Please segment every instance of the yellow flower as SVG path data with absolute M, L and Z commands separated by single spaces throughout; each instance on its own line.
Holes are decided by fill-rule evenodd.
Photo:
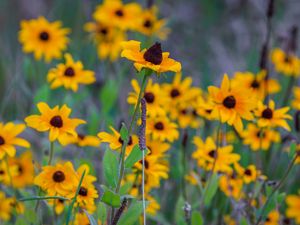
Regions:
M 300 213 L 299 215 L 300 209 L 300 196 L 299 194 L 297 195 L 289 195 L 286 197 L 286 201 L 287 205 L 286 215 L 288 218 L 295 219 L 296 224 L 300 224 Z
M 122 42 L 123 50 L 121 53 L 121 57 L 124 57 L 132 61 L 134 61 L 134 65 L 137 70 L 140 71 L 144 68 L 147 68 L 152 70 L 159 74 L 167 71 L 180 72 L 181 70 L 181 64 L 173 59 L 169 58 L 169 52 L 162 52 L 161 45 L 160 43 L 156 43 L 148 49 L 144 49 L 141 51 L 140 47 L 141 43 L 137 41 L 131 40 L 132 41 Z
M 225 215 L 224 218 L 224 223 L 227 225 L 236 225 L 237 224 L 235 220 L 234 219 L 229 216 L 231 215 Z
M 243 139 L 243 143 L 247 145 L 250 145 L 250 148 L 254 151 L 260 150 L 260 149 L 264 150 L 268 150 L 271 144 L 271 143 L 280 141 L 280 136 L 279 132 L 276 131 L 268 128 L 260 128 L 255 125 L 250 123 L 249 125 L 248 123 L 247 129 L 242 132 L 241 135 Z
M 220 88 L 212 86 L 208 87 L 209 94 L 212 99 L 214 106 L 211 113 L 223 123 L 227 122 L 229 125 L 233 125 L 238 132 L 242 131 L 243 127 L 242 118 L 246 120 L 252 120 L 253 116 L 251 112 L 256 106 L 256 100 L 249 90 L 236 87 L 231 87 L 231 85 L 228 76 L 225 74 Z
M 291 104 L 292 104 L 292 107 L 297 110 L 300 110 L 300 87 L 296 87 L 293 89 L 294 97 L 294 98 Z
M 34 180 L 34 184 L 38 185 L 40 187 L 44 190 L 50 195 L 55 195 L 57 194 L 62 196 L 66 196 L 77 187 L 79 180 L 79 179 L 75 171 L 71 162 L 67 162 L 63 164 L 59 164 L 59 163 L 54 166 L 45 166 L 42 168 L 42 172 L 37 176 L 36 176 Z
M 275 102 L 272 100 L 270 100 L 268 105 L 264 105 L 262 102 L 258 102 L 257 108 L 255 111 L 255 115 L 258 119 L 258 126 L 263 128 L 268 127 L 281 127 L 289 131 L 291 130 L 290 127 L 286 121 L 286 119 L 292 119 L 291 115 L 285 114 L 289 111 L 289 107 L 284 107 L 279 109 L 275 109 Z
M 11 169 L 12 168 L 16 167 L 16 173 L 12 172 L 10 173 L 12 177 L 12 183 L 14 187 L 19 188 L 23 188 L 25 187 L 33 184 L 34 174 L 34 166 L 32 162 L 32 154 L 30 151 L 26 151 L 19 156 L 21 157 L 15 158 L 10 158 L 8 162 Z
M 258 171 L 257 171 L 255 166 L 254 165 L 250 165 L 246 168 L 244 168 L 240 165 L 237 163 L 234 164 L 237 174 L 243 179 L 243 181 L 247 184 L 248 184 L 254 181 L 258 178 Z
M 54 89 L 59 88 L 57 87 L 64 86 L 66 89 L 70 89 L 77 93 L 78 88 L 78 84 L 90 84 L 95 82 L 95 75 L 93 71 L 83 69 L 83 65 L 81 61 L 74 62 L 73 57 L 69 54 L 65 54 L 65 58 L 66 62 L 65 64 L 58 64 L 56 68 L 51 69 L 48 73 L 47 78 L 49 83 L 51 83 L 51 88 Z
M 159 116 L 161 117 L 152 117 L 148 118 L 147 123 L 146 130 L 146 134 L 149 134 L 153 140 L 165 141 L 166 140 L 170 142 L 172 142 L 178 139 L 179 137 L 179 133 L 177 129 L 177 125 L 169 120 L 168 117 L 164 116 Z
M 53 209 L 55 209 L 55 213 L 58 215 L 62 214 L 68 201 L 69 200 L 57 199 L 52 199 L 48 200 L 49 205 L 56 207 Z
M 171 147 L 169 143 L 164 142 L 157 140 L 152 140 L 149 136 L 145 138 L 147 139 L 146 140 L 147 148 L 149 151 L 148 155 L 153 155 L 157 157 L 164 157 L 164 153 L 166 153 L 170 148 Z
M 0 123 L 0 159 L 2 159 L 7 155 L 10 157 L 14 157 L 16 153 L 16 150 L 15 146 L 20 146 L 22 147 L 29 148 L 30 146 L 29 142 L 22 138 L 19 138 L 18 135 L 24 131 L 26 127 L 24 124 L 20 124 L 16 125 L 11 122 L 5 123 L 7 124 Z
M 167 114 L 164 108 L 168 102 L 168 98 L 165 93 L 161 89 L 160 85 L 156 83 L 153 83 L 152 79 L 149 79 L 147 85 L 145 89 L 144 97 L 147 103 L 147 115 L 155 117 L 156 116 L 163 115 Z M 130 92 L 127 101 L 130 104 L 136 105 L 137 103 L 138 96 L 140 91 L 140 87 L 137 80 L 133 79 L 131 82 L 134 92 Z
M 25 210 L 25 206 L 23 202 L 18 201 L 15 197 L 8 198 L 9 202 L 10 200 L 10 205 L 15 209 L 18 214 L 24 214 Z
M 233 197 L 234 199 L 239 200 L 242 196 L 243 180 L 239 178 L 235 178 L 226 174 L 224 175 L 222 175 L 219 180 L 219 185 L 220 189 L 225 195 L 229 197 Z
M 158 8 L 155 6 L 151 6 L 153 7 L 143 10 L 143 11 L 140 16 L 136 30 L 141 33 L 147 36 L 156 37 L 161 38 L 159 39 L 165 40 L 170 32 L 170 29 L 166 28 L 166 22 L 168 22 L 164 19 L 158 19 L 157 16 L 158 12 Z
M 116 29 L 117 28 L 102 23 L 96 22 L 90 22 L 85 24 L 84 28 L 87 32 L 91 33 L 91 37 L 93 38 L 96 45 L 97 45 L 97 49 L 98 55 L 100 59 L 105 59 L 109 58 L 111 60 L 109 61 L 114 61 L 119 58 L 122 48 L 121 44 L 122 42 L 127 40 L 126 34 L 124 31 Z
M 147 206 L 146 210 L 147 214 L 150 214 L 151 216 L 155 216 L 160 209 L 160 205 L 157 201 L 156 199 L 149 195 L 146 195 L 146 196 L 145 200 L 149 202 L 149 204 Z
M 78 125 L 86 123 L 84 120 L 78 119 L 74 119 L 68 118 L 70 114 L 72 110 L 65 105 L 63 105 L 60 110 L 58 105 L 51 109 L 46 103 L 40 101 L 37 105 L 39 111 L 42 115 L 32 115 L 25 118 L 25 122 L 28 124 L 26 125 L 33 128 L 38 131 L 43 132 L 49 131 L 49 140 L 52 142 L 58 138 L 59 142 L 62 135 L 69 134 L 75 136 L 77 135 L 75 130 Z
M 34 53 L 35 59 L 40 60 L 43 56 L 46 62 L 50 62 L 53 58 L 57 59 L 61 57 L 61 53 L 66 49 L 69 39 L 65 36 L 71 31 L 65 28 L 61 28 L 62 24 L 59 20 L 51 23 L 43 17 L 38 17 L 40 18 L 29 20 L 25 20 L 21 21 L 21 29 L 19 33 L 19 40 L 23 45 L 23 51 L 26 53 Z
M 199 166 L 205 169 L 206 170 L 212 170 L 214 166 L 214 172 L 223 172 L 227 173 L 232 172 L 231 164 L 236 163 L 240 159 L 240 155 L 231 152 L 233 151 L 233 145 L 230 145 L 222 147 L 217 147 L 211 137 L 208 137 L 204 143 L 201 138 L 197 137 L 194 137 L 193 142 L 196 146 L 197 147 L 196 151 L 192 154 L 192 157 L 197 160 Z
M 189 173 L 185 175 L 185 180 L 187 181 L 192 185 L 197 185 L 198 183 L 198 179 L 197 175 L 194 171 L 190 171 Z
M 133 3 L 123 4 L 121 0 L 105 0 L 103 4 L 97 6 L 97 7 L 93 15 L 93 18 L 97 21 L 105 24 L 109 24 L 123 30 L 132 29 L 136 27 L 137 25 L 138 18 L 140 17 L 141 11 L 142 10 L 139 4 L 135 3 Z
M 6 185 L 10 185 L 11 184 L 11 180 L 10 176 L 14 176 L 14 175 L 18 174 L 18 168 L 15 166 L 10 166 L 9 170 L 10 174 L 8 172 L 7 165 L 5 161 L 6 160 L 1 160 L 0 163 L 0 183 L 2 183 Z
M 5 193 L 1 191 L 0 192 L 0 219 L 6 221 L 8 221 L 11 217 L 13 208 L 11 204 L 11 200 L 8 198 L 6 198 Z
M 99 132 L 97 136 L 100 138 L 100 142 L 103 143 L 109 143 L 109 145 L 110 149 L 115 150 L 120 150 L 122 146 L 123 142 L 123 141 L 119 132 L 117 132 L 114 128 L 110 126 L 109 129 L 113 132 L 112 134 L 105 132 Z M 132 135 L 131 137 L 130 135 L 129 141 L 126 148 L 126 154 L 129 154 L 135 145 L 138 144 L 138 138 L 136 135 Z
M 82 133 L 77 133 L 77 135 L 76 136 L 70 135 L 67 134 L 62 136 L 60 140 L 61 144 L 64 145 L 75 144 L 81 147 L 85 147 L 88 146 L 93 147 L 97 147 L 100 145 L 100 141 L 98 137 L 90 135 L 86 135 Z
M 83 212 L 84 213 L 76 213 L 74 221 L 74 225 L 89 225 L 90 223 L 90 222 L 87 215 Z
M 280 223 L 279 224 L 280 215 L 278 211 L 276 210 L 274 210 L 270 212 L 267 217 L 265 221 L 264 225 L 279 225 Z
M 298 57 L 297 57 L 293 54 L 288 54 L 286 53 L 282 50 L 278 48 L 276 48 L 272 51 L 271 55 L 271 59 L 275 67 L 275 70 L 278 72 L 283 74 L 287 76 L 293 76 L 298 77 L 300 74 L 300 61 Z
M 250 72 L 237 72 L 234 74 L 234 78 L 232 80 L 232 87 L 237 87 L 242 88 L 248 90 L 249 88 L 252 92 L 258 99 L 263 100 L 266 95 L 269 94 L 273 94 L 279 92 L 281 87 L 277 80 L 273 79 L 265 79 L 266 75 L 266 71 L 262 70 L 257 74 L 256 75 Z

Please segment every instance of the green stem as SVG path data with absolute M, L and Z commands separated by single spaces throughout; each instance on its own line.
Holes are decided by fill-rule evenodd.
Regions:
M 266 209 L 270 201 L 275 193 L 284 183 L 293 167 L 298 156 L 296 153 L 293 159 L 290 163 L 284 175 L 280 181 L 272 191 L 270 195 L 268 197 L 262 209 L 258 219 L 255 225 L 259 225 L 259 224 L 263 217 L 265 209 Z
M 53 157 L 54 149 L 54 142 L 50 142 L 50 153 L 49 158 L 48 165 L 51 165 Z

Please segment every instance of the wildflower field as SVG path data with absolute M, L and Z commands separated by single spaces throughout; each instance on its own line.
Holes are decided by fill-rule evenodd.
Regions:
M 0 225 L 118 225 L 224 225 L 279 225 L 300 224 L 300 92 L 299 79 L 300 75 L 299 40 L 300 2 L 295 0 L 186 0 L 89 0 L 0 0 Z

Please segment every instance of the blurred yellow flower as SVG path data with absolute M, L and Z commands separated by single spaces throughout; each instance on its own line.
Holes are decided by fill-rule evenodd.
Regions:
M 181 72 L 181 64 L 173 59 L 169 58 L 169 52 L 162 52 L 161 45 L 160 43 L 156 43 L 149 48 L 141 51 L 140 47 L 141 43 L 137 41 L 131 40 L 132 41 L 122 42 L 123 50 L 121 53 L 121 57 L 124 57 L 134 62 L 134 65 L 137 70 L 140 71 L 144 68 L 147 68 L 152 70 L 159 74 L 165 72 L 169 71 L 176 72 Z
M 280 73 L 287 76 L 293 76 L 298 77 L 300 74 L 300 59 L 296 56 L 294 54 L 290 54 L 286 53 L 282 50 L 278 48 L 275 48 L 271 53 L 271 59 L 275 67 L 275 70 Z
M 294 109 L 299 110 L 300 110 L 300 87 L 294 87 L 293 91 L 294 97 L 294 98 L 291 104 Z
M 249 123 L 247 127 L 241 134 L 243 141 L 244 144 L 249 145 L 252 150 L 255 151 L 262 149 L 263 150 L 268 150 L 271 144 L 275 142 L 279 142 L 280 140 L 280 133 L 276 131 L 269 128 L 260 128 L 255 125 L 251 123 Z
M 67 47 L 69 40 L 66 36 L 71 30 L 66 28 L 61 28 L 62 24 L 60 21 L 51 22 L 47 21 L 44 17 L 40 17 L 36 19 L 26 20 L 21 21 L 21 29 L 19 33 L 19 40 L 23 46 L 23 51 L 26 53 L 34 53 L 35 59 L 39 60 L 44 56 L 45 61 L 49 62 L 53 59 L 57 59 L 61 57 L 61 54 Z
M 97 147 L 100 145 L 100 141 L 98 137 L 90 135 L 88 135 L 81 133 L 77 133 L 77 135 L 76 136 L 65 134 L 67 135 L 63 135 L 60 139 L 60 143 L 63 145 L 66 145 L 75 144 L 79 146 L 80 147 L 84 147 L 88 146 L 93 147 Z
M 88 216 L 83 212 L 79 213 L 76 213 L 74 221 L 74 225 L 86 225 L 90 224 L 90 222 Z
M 150 214 L 151 216 L 155 216 L 160 209 L 160 205 L 155 198 L 149 195 L 146 195 L 146 196 L 145 200 L 149 202 L 149 204 L 147 206 L 146 210 L 147 214 Z
M 275 109 L 275 102 L 272 100 L 270 100 L 268 105 L 264 105 L 260 100 L 258 103 L 257 108 L 255 111 L 255 115 L 258 119 L 257 124 L 258 122 L 258 126 L 263 128 L 268 127 L 281 127 L 289 131 L 291 130 L 290 127 L 287 122 L 286 119 L 292 119 L 292 117 L 288 114 L 286 113 L 288 112 L 290 108 L 288 107 L 284 107 L 279 109 Z
M 39 111 L 42 115 L 32 115 L 25 118 L 25 122 L 26 122 L 28 126 L 33 128 L 40 132 L 44 132 L 49 131 L 49 140 L 52 142 L 58 139 L 60 142 L 60 139 L 63 135 L 68 134 L 75 136 L 78 136 L 75 130 L 78 125 L 86 123 L 83 120 L 75 118 L 71 119 L 69 116 L 72 110 L 65 105 L 63 105 L 59 110 L 59 106 L 55 106 L 54 108 L 50 108 L 45 102 L 41 102 L 37 104 L 37 106 Z
M 209 94 L 214 104 L 212 111 L 213 116 L 219 119 L 223 123 L 227 122 L 231 126 L 233 125 L 238 132 L 242 132 L 243 128 L 242 118 L 246 120 L 252 120 L 253 116 L 251 111 L 256 107 L 257 103 L 255 97 L 251 93 L 250 89 L 246 89 L 238 87 L 232 87 L 229 78 L 225 73 L 223 80 L 221 84 L 221 89 L 214 86 L 209 86 L 208 88 Z
M 234 165 L 236 171 L 240 178 L 241 177 L 243 179 L 244 183 L 248 184 L 255 181 L 258 177 L 258 173 L 256 169 L 255 165 L 250 165 L 244 169 L 240 164 L 236 163 Z
M 268 215 L 265 221 L 264 225 L 279 225 L 280 223 L 279 224 L 280 215 L 278 211 L 276 210 L 272 210 Z
M 288 195 L 286 198 L 286 202 L 287 206 L 286 215 L 288 218 L 295 219 L 296 224 L 300 224 L 300 213 L 299 215 L 300 209 L 300 196 L 299 194 L 297 195 Z
M 57 199 L 51 199 L 49 200 L 48 201 L 49 205 L 54 207 L 55 213 L 58 215 L 62 214 L 64 210 L 67 205 L 67 202 L 71 202 L 69 200 Z
M 2 159 L 7 155 L 10 157 L 14 157 L 16 153 L 16 149 L 15 146 L 19 146 L 23 147 L 28 148 L 30 147 L 30 143 L 24 139 L 23 138 L 19 138 L 18 135 L 24 131 L 26 127 L 24 124 L 17 124 L 17 125 L 11 122 L 9 122 L 5 124 L 0 122 L 0 159 Z
M 59 64 L 55 67 L 57 68 L 53 68 L 48 72 L 47 79 L 50 84 L 51 82 L 51 88 L 54 89 L 59 88 L 57 87 L 63 86 L 64 88 L 74 90 L 72 91 L 77 92 L 79 83 L 80 84 L 91 84 L 95 82 L 95 73 L 92 71 L 88 70 L 84 70 L 82 62 L 80 61 L 75 62 L 70 54 L 65 54 L 65 60 L 66 60 L 65 64 Z
M 230 175 L 224 174 L 226 175 L 222 175 L 219 180 L 219 185 L 220 189 L 226 196 L 234 198 L 236 200 L 242 199 L 241 198 L 242 196 L 243 180 Z
M 8 221 L 11 218 L 12 214 L 13 207 L 11 203 L 11 199 L 7 198 L 6 197 L 5 193 L 1 191 L 0 192 L 0 220 Z

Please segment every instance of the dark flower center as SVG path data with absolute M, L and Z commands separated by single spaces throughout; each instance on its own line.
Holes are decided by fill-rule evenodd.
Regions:
M 206 109 L 208 110 L 204 110 L 209 114 L 213 111 L 210 109 Z
M 292 224 L 291 223 L 290 219 L 286 218 L 283 219 L 283 224 L 290 225 L 288 224 Z
M 129 139 L 128 144 L 129 146 L 133 144 L 132 140 L 132 136 L 130 136 Z M 121 135 L 118 140 L 120 144 L 121 142 L 122 146 L 124 142 L 121 137 Z
M 172 89 L 170 95 L 172 98 L 175 98 L 179 96 L 180 94 L 179 90 L 177 89 Z
M 181 110 L 181 114 L 186 115 L 187 114 L 187 110 L 186 109 L 182 109 L 184 110 Z
M 270 218 L 268 216 L 265 221 L 268 222 L 270 221 Z
M 148 28 L 152 27 L 152 22 L 150 20 L 146 20 L 143 25 L 144 25 L 144 27 Z
M 161 44 L 157 42 L 155 44 L 148 49 L 147 50 L 144 54 L 144 59 L 149 62 L 154 64 L 155 65 L 160 65 L 162 62 L 163 56 L 162 58 L 162 53 Z
M 251 83 L 251 87 L 255 89 L 259 88 L 260 84 L 256 79 L 252 81 L 254 82 Z
M 0 170 L 0 175 L 1 175 L 5 174 L 4 170 Z
M 18 165 L 18 170 L 19 174 L 22 174 L 23 172 L 23 167 L 20 165 Z
M 0 145 L 4 145 L 5 143 L 5 141 L 3 137 L 1 135 L 0 138 Z
M 192 112 L 193 116 L 198 116 L 197 110 L 195 109 L 194 108 Z
M 61 117 L 62 116 L 55 116 L 50 120 L 50 124 L 55 127 L 60 128 L 63 126 L 63 121 Z
M 58 199 L 58 202 L 62 204 L 64 203 L 64 200 L 62 199 Z
M 118 9 L 116 12 L 115 10 L 115 14 L 120 17 L 123 17 L 124 15 L 124 13 L 122 9 Z
M 291 62 L 291 58 L 287 55 L 286 57 L 285 55 L 284 62 L 286 63 L 290 63 Z
M 155 99 L 155 98 L 154 94 L 150 92 L 146 92 L 144 95 L 144 97 L 147 103 L 153 103 Z
M 223 100 L 223 104 L 225 107 L 230 109 L 235 107 L 236 103 L 236 101 L 234 97 L 235 96 L 228 96 Z
M 57 171 L 53 174 L 52 178 L 55 182 L 59 183 L 64 181 L 65 180 L 65 176 L 63 172 L 61 171 Z
M 148 169 L 149 167 L 149 162 L 146 160 L 144 160 L 145 168 Z M 141 160 L 139 161 L 141 165 L 143 165 L 143 161 Z
M 162 122 L 158 122 L 154 125 L 155 129 L 159 130 L 163 130 L 164 128 L 164 124 Z
M 99 32 L 104 35 L 107 35 L 108 31 L 106 28 L 101 28 Z
M 43 41 L 48 41 L 50 37 L 48 33 L 49 32 L 44 31 L 40 33 L 39 38 Z
M 80 186 L 79 195 L 83 196 L 87 196 L 88 192 L 88 190 L 86 188 L 82 187 L 81 188 Z
M 215 158 L 217 157 L 217 153 L 216 150 L 211 150 L 208 154 L 210 157 Z
M 71 67 L 69 67 L 65 70 L 64 75 L 68 77 L 73 77 L 75 74 L 75 72 L 73 68 Z
M 86 136 L 82 134 L 78 134 L 78 138 L 81 140 L 83 140 L 85 137 Z
M 272 109 L 268 108 L 266 108 L 262 113 L 262 117 L 266 119 L 271 119 L 273 117 L 273 113 Z
M 265 133 L 262 131 L 258 131 L 256 135 L 258 138 L 264 138 L 265 137 Z
M 244 172 L 245 175 L 250 176 L 252 175 L 252 173 L 250 169 L 246 169 Z

